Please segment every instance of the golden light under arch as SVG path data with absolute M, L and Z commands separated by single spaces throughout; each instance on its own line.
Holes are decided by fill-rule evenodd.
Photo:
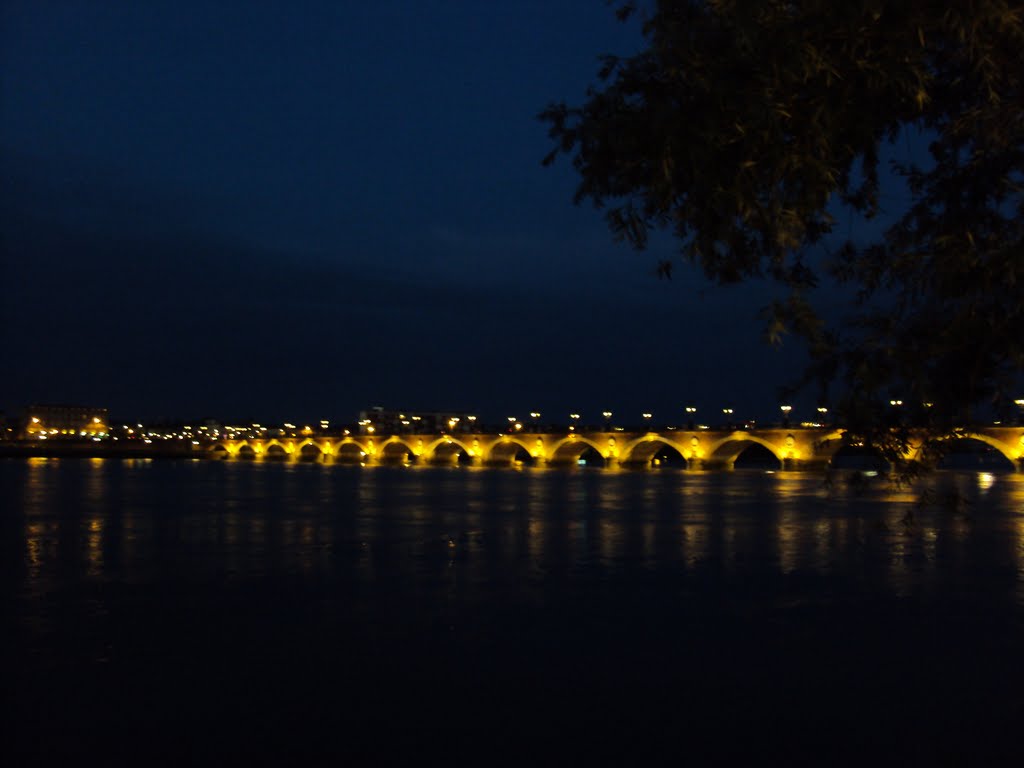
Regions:
M 648 433 L 626 444 L 619 452 L 619 460 L 624 464 L 637 464 L 650 462 L 658 452 L 658 446 L 665 446 L 679 453 L 684 460 L 688 461 L 692 458 L 699 458 L 699 453 L 695 456 L 690 455 L 693 451 L 692 447 L 688 450 L 677 441 L 658 433 Z M 684 439 L 689 442 L 688 435 L 684 435 Z
M 802 458 L 800 449 L 794 445 L 776 446 L 765 439 L 747 432 L 735 431 L 711 445 L 706 451 L 706 458 L 715 461 L 724 461 L 731 464 L 748 448 L 750 443 L 760 445 L 770 451 L 773 456 L 780 462 L 790 459 L 798 459 Z M 724 449 L 730 445 L 740 445 L 739 450 L 734 451 Z
M 602 447 L 589 438 L 577 433 L 573 433 L 552 445 L 548 453 L 548 461 L 558 461 L 562 458 L 576 460 L 585 452 L 587 447 L 593 448 L 606 461 L 609 457 L 607 448 L 602 449 Z M 579 450 L 562 451 L 568 445 L 572 445 Z
M 513 460 L 519 448 L 523 449 L 529 455 L 534 458 L 545 458 L 542 448 L 538 456 L 538 446 L 530 447 L 525 441 L 517 436 L 505 435 L 493 442 L 487 452 L 486 461 L 493 462 L 509 461 Z M 515 446 L 515 449 L 506 451 L 502 449 L 510 446 Z

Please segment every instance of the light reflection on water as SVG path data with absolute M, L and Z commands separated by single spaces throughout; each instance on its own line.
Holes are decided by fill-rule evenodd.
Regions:
M 507 578 L 543 578 L 552 574 L 587 576 L 637 568 L 650 571 L 748 573 L 841 572 L 903 594 L 936 580 L 962 577 L 980 561 L 1011 566 L 1024 584 L 1024 475 L 944 472 L 932 479 L 934 504 L 918 508 L 916 492 L 878 481 L 867 487 L 825 486 L 815 473 L 652 473 L 579 471 L 326 467 L 322 465 L 237 463 L 152 463 L 31 459 L 2 465 L 6 497 L 18 499 L 24 587 L 31 592 L 52 580 L 65 578 L 139 580 L 182 572 L 199 580 L 217 572 L 235 578 L 257 578 L 283 573 L 316 578 L 343 573 L 359 581 L 380 578 L 382 568 L 413 580 L 455 562 L 466 585 L 483 583 L 498 570 Z
M 94 703 L 80 698 L 94 666 L 121 671 L 95 721 L 124 716 L 122 687 L 145 699 L 152 679 L 192 670 L 183 699 L 169 702 L 167 711 L 237 711 L 236 731 L 250 733 L 249 691 L 263 692 L 254 706 L 281 715 L 274 704 L 330 679 L 311 708 L 326 711 L 346 701 L 345 685 L 356 685 L 358 708 L 380 705 L 381 722 L 392 723 L 397 700 L 434 701 L 439 691 L 458 691 L 444 702 L 480 727 L 471 698 L 496 678 L 518 712 L 540 708 L 551 723 L 580 707 L 577 726 L 589 730 L 594 711 L 608 711 L 607 731 L 635 712 L 654 723 L 672 707 L 694 702 L 673 727 L 702 718 L 701 729 L 742 718 L 754 744 L 777 733 L 772 720 L 788 712 L 775 699 L 789 696 L 790 732 L 806 733 L 805 722 L 842 706 L 857 719 L 890 700 L 879 691 L 913 695 L 904 711 L 891 704 L 874 728 L 919 717 L 939 694 L 956 703 L 944 724 L 959 723 L 961 701 L 985 681 L 981 696 L 1003 696 L 1024 674 L 1011 665 L 1024 632 L 1024 474 L 942 472 L 931 478 L 932 504 L 919 507 L 917 492 L 875 480 L 864 485 L 811 473 L 626 472 L 407 467 L 367 468 L 309 464 L 31 460 L 0 462 L 5 582 L 24 690 L 42 706 L 73 720 Z M 911 732 L 915 748 L 937 729 L 927 718 Z M 831 741 L 845 744 L 845 730 L 818 719 Z M 63 673 L 38 686 L 37 679 L 62 664 Z M 943 676 L 932 690 L 925 683 L 941 663 Z M 217 702 L 231 690 L 241 691 L 226 709 Z M 861 690 L 849 703 L 830 691 Z M 564 679 L 563 700 L 545 698 Z M 749 713 L 735 702 L 760 701 Z M 432 738 L 437 720 L 419 735 Z M 799 691 L 818 691 L 801 704 Z

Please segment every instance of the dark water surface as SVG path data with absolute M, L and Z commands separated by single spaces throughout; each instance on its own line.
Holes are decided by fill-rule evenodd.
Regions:
M 289 763 L 604 764 L 1022 765 L 1024 757 L 1024 475 L 944 471 L 930 481 L 939 503 L 918 509 L 914 493 L 878 483 L 856 492 L 817 473 L 716 473 L 376 468 L 291 464 L 32 459 L 0 461 L 0 532 L 4 634 L 5 765 L 58 764 L 89 754 L 98 763 Z M 950 502 L 956 489 L 969 503 Z

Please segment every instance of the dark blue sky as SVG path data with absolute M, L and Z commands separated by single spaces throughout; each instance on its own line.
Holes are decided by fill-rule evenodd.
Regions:
M 681 420 L 683 406 L 696 403 L 707 416 L 731 404 L 739 415 L 776 417 L 778 388 L 799 367 L 797 350 L 774 351 L 761 343 L 758 310 L 767 300 L 763 287 L 715 288 L 681 269 L 670 283 L 653 276 L 670 243 L 641 255 L 612 242 L 599 212 L 571 204 L 575 180 L 568 162 L 540 167 L 550 142 L 536 115 L 550 100 L 580 101 L 603 52 L 629 54 L 641 43 L 635 26 L 620 25 L 602 0 L 455 2 L 48 2 L 28 0 L 0 4 L 0 148 L 3 230 L 0 407 L 12 411 L 31 401 L 102 404 L 120 415 L 349 420 L 366 405 L 473 409 L 495 419 L 536 409 L 559 421 L 576 409 L 588 417 L 607 407 L 628 422 L 650 409 L 658 420 Z

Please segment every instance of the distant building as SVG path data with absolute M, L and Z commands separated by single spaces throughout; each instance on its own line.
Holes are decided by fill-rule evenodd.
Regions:
M 19 425 L 18 420 L 13 417 L 8 417 L 5 412 L 0 412 L 0 441 L 16 439 L 19 429 Z
M 21 437 L 28 439 L 46 439 L 106 437 L 109 433 L 109 414 L 107 408 L 76 405 L 44 405 L 36 404 L 28 406 L 21 421 Z
M 360 412 L 358 425 L 360 434 L 438 433 L 443 432 L 471 432 L 478 428 L 476 415 L 463 411 L 432 411 L 390 410 L 378 406 Z

